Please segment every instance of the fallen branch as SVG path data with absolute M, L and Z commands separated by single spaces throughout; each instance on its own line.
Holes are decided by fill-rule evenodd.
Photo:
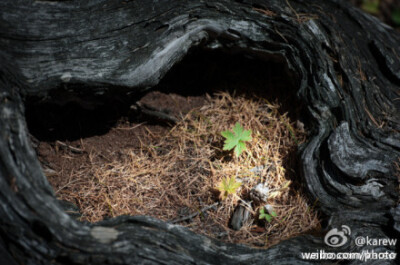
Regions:
M 59 146 L 64 149 L 67 149 L 74 153 L 81 154 L 85 151 L 84 150 L 79 148 L 74 147 L 66 144 L 66 143 L 60 141 L 56 141 L 56 145 Z
M 146 104 L 140 103 L 141 102 L 137 102 L 129 108 L 133 109 L 131 110 L 137 111 L 149 117 L 150 118 L 154 119 L 173 124 L 177 124 L 178 120 L 177 118 L 167 113 L 167 111 L 160 110 Z

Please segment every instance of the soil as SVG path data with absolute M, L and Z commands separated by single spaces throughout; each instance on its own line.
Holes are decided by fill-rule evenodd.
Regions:
M 170 126 L 157 124 L 140 120 L 136 121 L 130 121 L 130 116 L 125 117 L 121 117 L 113 127 L 106 133 L 78 139 L 69 139 L 50 141 L 38 141 L 38 145 L 36 149 L 39 160 L 48 176 L 49 181 L 56 191 L 65 186 L 70 182 L 68 176 L 74 175 L 72 173 L 81 167 L 86 167 L 93 163 L 108 163 L 117 157 L 122 156 L 121 150 L 129 149 L 134 150 L 140 149 L 142 145 L 154 145 L 160 136 L 167 134 L 170 130 Z M 157 91 L 153 91 L 143 97 L 139 102 L 158 109 L 163 110 L 168 109 L 170 115 L 177 117 L 184 115 L 193 108 L 201 106 L 205 100 L 205 96 L 190 96 L 184 97 L 173 93 L 167 94 Z M 63 172 L 60 174 L 54 174 L 54 172 Z M 76 124 L 73 129 L 78 129 Z M 157 138 L 151 137 L 157 135 Z
M 296 85 L 293 81 L 292 75 L 280 61 L 275 58 L 271 61 L 255 61 L 237 54 L 223 54 L 219 52 L 194 52 L 171 70 L 158 86 L 150 90 L 131 93 L 115 88 L 116 93 L 108 93 L 98 96 L 93 96 L 93 88 L 81 88 L 79 84 L 61 88 L 50 95 L 50 100 L 44 101 L 33 98 L 26 100 L 26 115 L 33 146 L 49 182 L 59 198 L 73 203 L 82 208 L 91 203 L 96 203 L 96 196 L 90 201 L 76 199 L 76 194 L 86 192 L 79 189 L 77 174 L 86 174 L 93 165 L 103 165 L 110 168 L 115 161 L 126 164 L 127 154 L 139 153 L 156 145 L 171 132 L 172 123 L 145 113 L 131 106 L 144 106 L 148 109 L 154 110 L 172 117 L 182 118 L 193 109 L 199 109 L 219 91 L 228 91 L 233 95 L 242 95 L 249 98 L 257 96 L 279 104 L 281 114 L 287 113 L 292 122 L 299 121 L 307 127 L 307 121 L 303 119 L 302 103 L 297 101 L 294 93 Z M 249 241 L 253 236 L 227 232 L 228 224 L 218 227 L 211 221 L 203 221 L 207 213 L 203 213 L 196 224 L 202 224 L 193 230 L 201 233 L 202 226 L 205 234 L 227 241 L 248 243 L 257 246 L 269 246 L 288 236 L 276 236 L 268 244 L 259 236 L 258 241 L 253 244 Z M 292 189 L 301 190 L 301 180 L 296 171 L 296 149 L 285 155 L 284 161 L 290 161 L 287 171 L 293 181 Z M 165 207 L 177 207 L 172 211 L 176 216 L 159 216 L 155 213 L 151 215 L 167 221 L 187 215 L 192 210 L 179 203 Z M 315 220 L 317 214 L 305 205 L 310 211 L 310 215 L 295 217 L 306 219 L 312 227 L 302 227 L 295 231 L 319 230 Z M 79 219 L 85 221 L 99 221 L 87 213 Z M 111 212 L 107 211 L 99 214 L 104 218 L 116 216 Z M 252 231 L 257 235 L 267 230 L 252 227 Z M 199 198 L 197 205 L 212 204 Z M 182 162 L 182 173 L 189 165 Z M 247 240 L 231 238 L 236 235 Z M 293 196 L 300 196 L 298 192 L 291 192 Z M 186 225 L 193 228 L 190 220 Z M 164 150 L 157 150 L 157 156 Z M 95 177 L 87 176 L 89 180 Z M 68 197 L 68 193 L 75 196 Z

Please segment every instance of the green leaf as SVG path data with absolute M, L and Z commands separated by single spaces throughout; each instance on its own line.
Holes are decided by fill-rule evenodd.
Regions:
M 235 135 L 231 132 L 229 131 L 225 131 L 220 134 L 223 136 L 227 139 L 224 144 L 223 150 L 231 150 L 237 145 L 238 141 L 239 140 L 235 139 Z M 229 141 L 227 140 L 230 139 Z
M 233 132 L 229 131 L 225 131 L 221 132 L 221 135 L 226 138 L 224 143 L 223 150 L 230 150 L 234 149 L 234 152 L 237 157 L 240 156 L 241 153 L 246 150 L 246 146 L 244 142 L 249 141 L 252 139 L 251 134 L 251 130 L 244 130 L 242 126 L 238 123 L 237 122 L 232 130 Z
M 264 219 L 265 217 L 264 218 L 265 215 L 265 211 L 263 206 L 261 209 L 260 207 L 259 214 L 259 219 Z
M 245 143 L 244 143 L 240 141 L 239 141 L 237 145 L 235 147 L 234 152 L 237 157 L 239 157 L 242 152 L 246 150 L 246 146 Z
M 251 131 L 249 130 L 244 130 L 242 126 L 237 122 L 234 127 L 233 130 L 233 131 L 238 138 L 242 141 L 250 141 L 251 139 Z
M 265 217 L 265 219 L 269 222 L 271 222 L 272 218 L 270 215 L 266 214 Z
M 234 194 L 239 187 L 241 186 L 241 182 L 236 181 L 236 179 L 235 177 L 231 177 L 231 178 L 226 177 L 224 180 L 223 178 L 220 184 L 219 183 L 218 189 L 221 193 L 221 197 L 223 201 L 229 194 Z
M 361 7 L 364 11 L 373 14 L 378 14 L 379 12 L 379 0 L 363 0 Z
M 260 219 L 264 219 L 268 222 L 271 222 L 273 217 L 276 217 L 277 216 L 276 212 L 272 211 L 271 214 L 266 213 L 264 207 L 260 208 L 259 220 Z
M 237 182 L 235 178 L 236 177 L 233 177 L 229 179 L 229 185 L 228 183 L 229 191 L 234 191 L 239 187 L 241 186 L 241 182 Z
M 234 134 L 230 131 L 224 131 L 220 133 L 222 134 L 221 135 L 226 138 L 234 138 Z

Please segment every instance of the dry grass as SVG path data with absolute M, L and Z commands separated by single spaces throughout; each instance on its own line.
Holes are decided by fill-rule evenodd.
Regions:
M 291 154 L 295 151 L 297 144 L 305 140 L 305 133 L 295 127 L 286 115 L 279 114 L 277 105 L 273 105 L 263 99 L 248 98 L 240 96 L 233 97 L 227 93 L 220 93 L 208 98 L 207 104 L 188 113 L 167 135 L 161 136 L 154 135 L 149 131 L 148 138 L 142 142 L 156 142 L 156 145 L 143 145 L 138 149 L 121 150 L 124 155 L 107 164 L 95 163 L 95 158 L 89 167 L 79 169 L 71 175 L 68 185 L 58 190 L 57 195 L 60 199 L 71 201 L 77 204 L 83 214 L 82 220 L 96 222 L 106 217 L 122 215 L 149 215 L 165 220 L 171 220 L 188 215 L 219 200 L 215 189 L 223 178 L 235 176 L 243 182 L 237 192 L 237 196 L 230 196 L 219 204 L 215 210 L 210 210 L 193 218 L 188 222 L 179 223 L 197 232 L 226 241 L 267 247 L 280 241 L 320 227 L 317 214 L 307 203 L 305 198 L 293 186 L 278 193 L 276 197 L 269 199 L 268 203 L 274 206 L 277 216 L 271 223 L 248 223 L 238 231 L 230 230 L 228 223 L 240 196 L 244 198 L 253 186 L 260 182 L 266 182 L 270 189 L 280 189 L 288 180 L 293 180 L 296 175 L 292 168 L 293 163 Z M 223 139 L 219 132 L 232 128 L 238 121 L 245 129 L 252 129 L 252 141 L 246 144 L 248 150 L 236 159 L 231 152 L 222 151 Z M 249 170 L 260 165 L 264 166 L 263 172 L 257 176 Z M 258 213 L 258 208 L 253 209 Z

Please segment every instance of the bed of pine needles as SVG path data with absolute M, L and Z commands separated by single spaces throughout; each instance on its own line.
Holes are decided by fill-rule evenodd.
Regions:
M 89 166 L 82 167 L 70 174 L 68 184 L 57 191 L 57 197 L 74 203 L 81 209 L 82 221 L 96 222 L 106 218 L 122 215 L 147 215 L 185 226 L 196 232 L 228 242 L 246 244 L 259 247 L 267 247 L 294 236 L 320 228 L 318 215 L 314 208 L 301 192 L 301 180 L 296 167 L 296 151 L 298 146 L 306 140 L 306 132 L 285 114 L 280 114 L 279 105 L 271 103 L 262 98 L 238 96 L 223 92 L 207 97 L 206 104 L 200 108 L 194 109 L 186 115 L 165 135 L 155 135 L 149 130 L 147 139 L 140 139 L 143 143 L 139 148 L 120 150 L 123 155 L 108 163 L 98 163 L 92 153 L 93 161 Z M 278 190 L 289 183 L 288 188 L 281 190 L 268 200 L 268 204 L 273 206 L 277 215 L 271 222 L 258 220 L 257 214 L 260 208 L 254 208 L 252 219 L 236 232 L 229 227 L 229 221 L 240 197 L 246 196 L 252 187 L 261 182 L 266 182 L 269 188 Z M 222 151 L 223 142 L 222 131 L 230 130 L 237 121 L 245 128 L 252 130 L 252 140 L 247 143 L 247 150 L 236 159 L 232 151 Z M 233 176 L 243 183 L 234 195 L 229 195 L 225 200 L 221 200 L 217 188 L 222 179 Z M 253 173 L 255 167 L 263 168 L 260 172 Z M 200 211 L 211 205 L 208 210 Z M 182 222 L 175 222 L 183 217 Z

